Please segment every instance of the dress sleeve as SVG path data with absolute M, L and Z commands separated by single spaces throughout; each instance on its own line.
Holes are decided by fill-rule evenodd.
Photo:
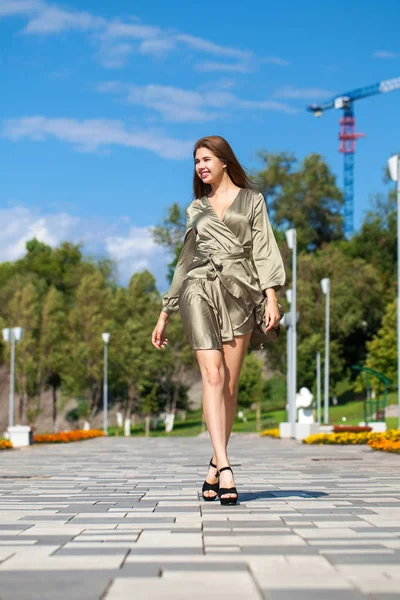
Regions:
M 255 198 L 254 213 L 252 223 L 253 258 L 262 290 L 269 288 L 278 289 L 284 285 L 286 278 L 283 262 L 268 216 L 264 197 L 261 193 Z
M 162 311 L 166 312 L 169 315 L 179 310 L 179 295 L 185 275 L 189 266 L 193 260 L 195 253 L 196 242 L 194 230 L 191 221 L 189 210 L 187 210 L 186 213 L 187 220 L 186 225 L 186 229 L 183 246 L 178 258 L 171 284 L 167 292 L 162 299 Z

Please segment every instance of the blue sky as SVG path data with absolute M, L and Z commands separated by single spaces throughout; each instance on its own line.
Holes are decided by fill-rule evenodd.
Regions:
M 39 0 L 0 0 L 0 34 L 3 52 L 0 61 L 2 119 L 0 135 L 2 174 L 0 185 L 0 214 L 3 225 L 0 260 L 12 260 L 23 253 L 25 241 L 34 235 L 52 245 L 64 239 L 83 240 L 88 251 L 110 256 L 118 261 L 122 282 L 137 269 L 148 267 L 155 273 L 161 292 L 165 286 L 166 255 L 152 243 L 148 228 L 160 221 L 167 207 L 174 201 L 186 206 L 192 199 L 192 146 L 197 138 L 215 133 L 228 139 L 244 167 L 255 170 L 261 167 L 256 150 L 294 151 L 299 159 L 314 151 L 324 156 L 342 186 L 342 156 L 338 152 L 339 111 L 331 110 L 318 120 L 304 110 L 308 103 L 325 101 L 333 95 L 400 75 L 400 46 L 397 23 L 398 2 L 391 0 L 381 3 L 357 0 L 326 3 L 304 0 L 236 2 L 138 1 L 121 0 L 89 2 L 52 3 Z M 400 90 L 356 102 L 357 131 L 367 134 L 357 145 L 355 188 L 355 224 L 357 229 L 369 204 L 369 195 L 385 190 L 381 171 L 389 155 L 400 150 L 399 120 Z

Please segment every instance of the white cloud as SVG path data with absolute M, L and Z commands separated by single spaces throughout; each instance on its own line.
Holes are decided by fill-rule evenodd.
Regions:
M 195 36 L 187 34 L 176 34 L 175 39 L 179 42 L 181 42 L 193 49 L 219 56 L 234 57 L 232 58 L 245 59 L 251 57 L 252 53 L 248 51 L 244 51 L 229 47 L 223 46 Z
M 280 88 L 274 93 L 274 96 L 280 98 L 304 99 L 323 98 L 330 98 L 335 94 L 330 90 L 319 88 L 298 88 L 294 86 L 288 85 Z
M 140 44 L 139 49 L 140 53 L 145 54 L 152 55 L 158 57 L 162 57 L 175 48 L 176 45 L 173 39 L 167 39 L 160 38 L 156 39 L 149 39 L 144 41 Z
M 128 102 L 149 108 L 161 114 L 165 121 L 174 122 L 205 122 L 224 117 L 224 111 L 240 109 L 247 110 L 262 110 L 283 112 L 288 114 L 298 112 L 296 109 L 283 102 L 244 100 L 227 91 L 210 90 L 194 91 L 174 87 L 151 84 L 144 86 L 133 85 L 115 81 L 109 81 L 98 84 L 97 90 L 101 92 L 108 92 L 125 95 Z
M 66 213 L 50 214 L 45 216 L 32 212 L 22 206 L 16 206 L 11 208 L 0 211 L 0 220 L 2 224 L 2 233 L 0 247 L 0 261 L 12 261 L 24 255 L 26 242 L 34 237 L 42 242 L 53 246 L 63 240 L 74 231 L 80 220 Z
M 0 17 L 23 15 L 28 17 L 33 14 L 38 13 L 43 9 L 45 5 L 41 1 L 37 0 L 0 0 Z
M 115 235 L 106 237 L 105 242 L 105 247 L 107 254 L 117 262 L 119 266 L 120 275 L 124 280 L 129 279 L 133 272 L 145 269 L 147 269 L 154 273 L 157 277 L 165 276 L 166 267 L 165 256 L 165 251 L 153 241 L 150 228 L 131 227 L 129 231 L 126 235 Z M 160 270 L 160 263 L 162 268 Z
M 250 64 L 245 62 L 233 63 L 224 63 L 212 61 L 205 61 L 195 64 L 195 69 L 200 72 L 228 72 L 247 73 L 255 71 L 255 67 Z
M 400 57 L 400 54 L 390 51 L 377 51 L 373 53 L 373 55 L 375 58 L 384 59 L 394 59 Z
M 151 26 L 135 23 L 125 23 L 118 20 L 107 22 L 104 32 L 102 33 L 102 37 L 111 39 L 130 38 L 139 39 L 143 40 L 155 38 L 162 34 L 162 30 L 156 26 Z
M 139 131 L 129 131 L 122 121 L 101 119 L 90 119 L 81 121 L 67 118 L 47 118 L 43 116 L 31 116 L 5 120 L 2 133 L 3 137 L 13 140 L 29 139 L 35 141 L 42 141 L 50 137 L 72 144 L 77 151 L 84 152 L 95 152 L 114 145 L 139 148 L 151 151 L 164 158 L 171 159 L 184 159 L 191 155 L 193 141 L 179 140 L 168 137 L 158 130 Z
M 134 50 L 133 46 L 131 44 L 123 43 L 108 46 L 107 44 L 102 44 L 100 49 L 97 55 L 102 65 L 107 68 L 119 68 L 123 67 L 126 63 L 128 58 Z
M 0 17 L 22 16 L 28 21 L 22 31 L 25 35 L 47 35 L 70 31 L 78 31 L 91 34 L 91 37 L 99 43 L 99 49 L 95 55 L 100 61 L 102 65 L 108 68 L 115 68 L 125 66 L 128 58 L 135 50 L 139 53 L 159 57 L 166 56 L 181 45 L 196 52 L 208 54 L 219 57 L 232 58 L 241 61 L 236 66 L 224 65 L 220 63 L 205 63 L 197 67 L 200 70 L 248 72 L 249 67 L 244 67 L 242 63 L 247 60 L 256 60 L 252 52 L 218 44 L 206 39 L 185 33 L 173 31 L 156 26 L 143 24 L 138 22 L 115 20 L 108 20 L 86 11 L 72 10 L 40 0 L 0 0 Z M 264 60 L 278 64 L 288 64 L 283 59 L 271 57 Z M 135 45 L 132 41 L 141 42 Z
M 65 212 L 43 214 L 19 205 L 0 211 L 0 218 L 2 225 L 2 235 L 0 241 L 0 262 L 17 260 L 25 254 L 27 241 L 35 237 L 40 241 L 54 247 L 67 240 L 74 243 L 84 242 L 83 251 L 100 256 L 106 256 L 114 260 L 117 264 L 121 282 L 126 283 L 135 271 L 147 269 L 155 276 L 160 289 L 166 289 L 167 285 L 165 278 L 169 258 L 166 254 L 164 249 L 154 243 L 151 234 L 151 227 L 137 227 L 132 225 L 130 219 L 121 218 L 111 223 L 105 221 L 82 219 Z
M 57 33 L 70 30 L 87 31 L 104 27 L 105 21 L 103 18 L 94 16 L 88 12 L 74 11 L 68 11 L 60 8 L 54 5 L 44 5 L 43 8 L 37 16 L 31 19 L 23 30 L 23 33 L 30 34 L 46 34 Z

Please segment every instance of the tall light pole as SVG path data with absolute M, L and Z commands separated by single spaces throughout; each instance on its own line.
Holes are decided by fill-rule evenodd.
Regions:
M 319 351 L 316 354 L 316 375 L 317 397 L 317 421 L 320 426 L 321 422 L 321 355 Z
M 103 427 L 105 435 L 108 435 L 108 345 L 110 338 L 110 333 L 102 333 L 102 337 L 104 344 L 104 365 L 103 402 Z
M 398 398 L 398 427 L 400 430 L 400 155 L 393 155 L 388 161 L 388 167 L 392 180 L 397 182 L 397 277 L 398 281 L 397 302 L 397 376 Z
M 291 387 L 291 402 L 288 407 L 292 409 L 289 419 L 292 428 L 291 433 L 294 438 L 295 434 L 294 429 L 294 424 L 296 420 L 296 402 L 297 380 L 297 233 L 295 228 L 286 231 L 286 238 L 288 246 L 292 251 L 292 283 L 291 306 L 291 327 L 292 331 L 291 336 L 291 343 L 292 347 L 291 358 L 291 375 L 290 379 Z
M 292 326 L 291 319 L 292 315 L 289 312 L 285 317 L 285 323 L 287 327 L 287 394 L 288 416 L 288 422 L 292 425 L 293 420 L 292 415 L 293 415 L 292 400 L 292 386 L 291 382 L 292 374 L 292 347 L 293 343 L 292 336 L 293 331 Z M 292 301 L 292 289 L 288 289 L 286 292 L 286 297 L 289 304 L 291 305 Z
M 15 343 L 21 341 L 23 333 L 23 328 L 19 327 L 14 327 L 12 328 L 5 328 L 2 330 L 3 340 L 8 343 L 10 343 L 10 383 L 9 406 L 9 427 L 12 427 L 14 424 L 14 391 L 15 369 Z
M 324 424 L 329 424 L 329 349 L 330 327 L 330 278 L 323 278 L 320 283 L 323 292 L 326 296 L 325 326 L 325 356 L 324 379 Z

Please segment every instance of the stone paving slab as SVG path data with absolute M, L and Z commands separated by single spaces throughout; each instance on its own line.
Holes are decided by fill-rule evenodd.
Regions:
M 377 453 L 366 447 L 305 446 L 290 440 L 274 440 L 247 434 L 231 436 L 230 455 L 240 499 L 238 506 L 222 507 L 218 501 L 203 502 L 200 491 L 210 456 L 210 445 L 206 435 L 195 438 L 102 438 L 73 444 L 37 446 L 0 454 L 0 600 L 95 600 L 204 598 L 210 595 L 233 599 L 278 600 L 400 600 L 400 456 Z

